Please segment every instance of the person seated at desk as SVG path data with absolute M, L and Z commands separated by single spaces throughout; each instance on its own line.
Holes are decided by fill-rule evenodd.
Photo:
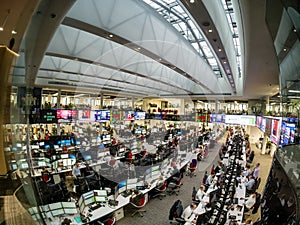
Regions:
M 197 206 L 193 201 L 190 205 L 185 208 L 182 214 L 182 218 L 186 221 L 185 225 L 189 225 L 196 224 L 196 220 L 195 216 L 194 211 L 197 207 Z
M 207 194 L 205 191 L 205 186 L 203 185 L 201 185 L 198 190 L 196 194 L 196 201 L 200 203 L 200 202 L 206 204 L 210 202 L 204 200 L 204 198 Z
M 72 221 L 68 218 L 64 218 L 64 219 L 61 224 L 62 225 L 70 225 Z
M 252 209 L 256 201 L 256 195 L 255 193 L 251 195 L 246 199 L 246 200 L 244 204 L 245 208 L 244 211 L 247 212 Z

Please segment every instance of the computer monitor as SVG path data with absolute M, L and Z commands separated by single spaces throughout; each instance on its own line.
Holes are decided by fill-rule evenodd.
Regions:
M 46 167 L 46 161 L 38 161 L 38 167 Z
M 62 203 L 60 202 L 55 202 L 57 203 L 53 203 L 49 204 L 49 209 L 51 210 L 62 209 Z
M 82 195 L 83 200 L 89 198 L 94 197 L 94 190 L 87 192 L 83 194 Z
M 55 216 L 63 215 L 64 214 L 64 210 L 62 208 L 60 209 L 52 210 L 52 212 L 51 210 L 52 216 L 56 217 Z
M 54 145 L 54 147 L 53 145 L 54 149 L 58 149 L 59 147 L 59 145 Z
M 82 213 L 84 211 L 85 205 L 84 203 L 80 205 L 79 208 L 80 212 Z
M 44 146 L 46 144 L 43 142 L 39 142 L 39 146 Z
M 50 145 L 48 144 L 46 145 L 44 145 L 44 149 L 50 149 Z
M 71 214 L 69 215 L 77 214 L 78 213 L 76 208 L 64 208 L 64 214 Z
M 126 180 L 122 181 L 117 185 L 118 191 L 120 193 L 125 192 L 127 187 Z
M 65 159 L 69 158 L 69 155 L 67 154 L 62 154 L 60 155 L 61 159 Z
M 62 207 L 65 208 L 76 208 L 76 206 L 75 202 L 62 202 Z
M 78 204 L 80 207 L 83 203 L 83 197 L 81 195 L 78 201 Z
M 137 178 L 133 178 L 131 179 L 127 179 L 127 190 L 136 189 L 138 179 Z
M 39 149 L 39 145 L 31 145 L 31 149 Z
M 159 165 L 151 167 L 151 172 L 159 171 L 160 169 Z
M 95 196 L 95 202 L 99 203 L 103 203 L 108 202 L 108 197 L 102 196 Z
M 71 140 L 65 140 L 65 144 L 66 146 L 70 146 L 71 144 Z
M 11 167 L 12 170 L 17 170 L 18 168 L 17 164 L 12 164 Z
M 84 203 L 86 206 L 94 203 L 95 202 L 95 198 L 93 195 L 92 197 L 85 199 L 84 198 Z
M 20 143 L 16 143 L 16 147 L 21 148 L 22 146 L 22 144 Z
M 94 190 L 94 196 L 100 196 L 107 197 L 108 193 L 107 195 L 107 190 Z

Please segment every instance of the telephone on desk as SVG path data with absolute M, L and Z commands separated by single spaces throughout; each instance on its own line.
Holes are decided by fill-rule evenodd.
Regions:
M 131 195 L 133 193 L 131 189 L 130 189 L 128 190 L 127 190 L 124 192 L 122 194 L 123 197 L 127 197 Z

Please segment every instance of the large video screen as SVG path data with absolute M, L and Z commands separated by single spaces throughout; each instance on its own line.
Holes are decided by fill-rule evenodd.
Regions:
M 273 143 L 278 144 L 279 142 L 279 138 L 280 124 L 280 120 L 278 119 L 272 119 L 272 122 L 271 131 L 270 139 Z
M 77 110 L 57 110 L 57 116 L 58 122 L 71 122 L 69 121 L 73 120 L 77 119 Z
M 242 125 L 255 126 L 256 124 L 256 120 L 255 116 L 243 115 L 226 115 L 225 118 L 225 123 L 228 124 L 238 124 Z
M 225 114 L 210 114 L 210 122 L 214 122 L 225 123 Z
M 123 111 L 123 120 L 131 120 L 129 121 L 134 120 L 135 112 L 136 111 Z
M 281 129 L 280 141 L 280 145 L 282 146 L 294 143 L 295 141 L 295 131 L 296 125 L 297 124 L 293 123 L 282 122 Z
M 146 114 L 145 112 L 135 112 L 134 117 L 135 120 L 145 120 Z
M 103 122 L 110 121 L 110 111 L 108 110 L 95 110 L 95 112 L 94 117 L 96 122 Z
M 89 110 L 78 110 L 78 120 L 83 121 L 90 121 L 91 119 L 91 111 Z
M 265 118 L 266 122 L 265 125 L 266 123 L 265 128 L 265 132 L 267 136 L 271 136 L 272 123 L 272 119 L 270 118 Z

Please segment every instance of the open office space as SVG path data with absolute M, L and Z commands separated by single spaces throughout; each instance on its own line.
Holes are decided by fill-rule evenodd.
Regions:
M 41 0 L 3 0 L 0 11 L 0 124 L 0 224 L 166 224 L 170 223 L 189 224 L 296 224 L 300 221 L 299 198 L 299 100 L 300 96 L 299 77 L 299 0 L 255 0 L 247 1 L 225 0 L 69 0 L 63 1 Z

